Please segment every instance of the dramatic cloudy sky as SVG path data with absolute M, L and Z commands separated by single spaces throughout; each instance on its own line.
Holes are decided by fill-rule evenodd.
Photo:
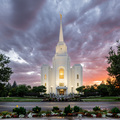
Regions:
M 120 39 L 120 0 L 0 0 L 0 52 L 10 57 L 11 62 L 10 65 L 14 73 L 11 77 L 10 82 L 17 81 L 18 84 L 26 84 L 34 86 L 36 85 L 40 85 L 40 76 L 41 78 L 40 70 L 42 64 L 47 64 L 52 65 L 52 58 L 55 53 L 55 47 L 58 41 L 59 35 L 59 24 L 60 20 L 59 13 L 63 14 L 63 28 L 64 40 L 68 48 L 68 53 L 71 59 L 71 66 L 77 63 L 77 64 L 81 63 L 83 67 L 83 84 L 86 85 L 94 84 L 106 79 L 108 77 L 106 72 L 107 62 L 105 56 L 107 56 L 110 46 L 115 46 L 116 40 Z

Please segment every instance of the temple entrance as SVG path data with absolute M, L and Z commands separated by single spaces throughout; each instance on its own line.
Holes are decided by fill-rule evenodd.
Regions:
M 64 95 L 64 89 L 60 89 L 59 91 L 59 95 Z

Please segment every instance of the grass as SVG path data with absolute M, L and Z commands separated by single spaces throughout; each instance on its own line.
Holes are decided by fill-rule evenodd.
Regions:
M 0 97 L 0 102 L 41 102 L 43 100 L 39 98 L 35 98 L 31 97 L 33 98 L 25 97 Z
M 118 97 L 113 96 L 115 97 L 111 96 L 107 96 L 109 97 L 91 97 L 84 99 L 82 99 L 83 101 L 88 102 L 107 102 L 120 101 L 120 97 L 116 96 Z

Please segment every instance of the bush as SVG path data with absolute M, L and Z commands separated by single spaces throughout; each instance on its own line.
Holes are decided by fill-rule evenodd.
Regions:
M 10 116 L 11 112 L 6 111 L 3 111 L 0 113 L 4 116 L 9 114 Z
M 35 113 L 39 113 L 41 110 L 41 108 L 37 106 L 34 108 L 32 108 L 32 111 Z
M 102 114 L 101 113 L 97 113 L 96 117 L 102 117 Z
M 99 106 L 97 106 L 92 109 L 95 111 L 100 111 L 101 110 Z
M 56 106 L 54 107 L 53 107 L 52 111 L 58 111 L 60 109 Z
M 78 106 L 74 106 L 74 112 L 79 112 L 80 108 Z
M 15 108 L 14 107 L 13 112 L 16 112 L 19 116 L 21 114 L 25 115 L 26 113 L 26 109 L 23 107 L 19 107 L 21 108 Z
M 91 117 L 91 113 L 87 112 L 89 113 L 86 113 L 87 118 L 88 117 Z
M 66 116 L 67 114 L 72 112 L 72 108 L 71 110 L 70 106 L 69 104 L 66 108 L 65 106 L 64 113 L 66 113 Z
M 111 112 L 114 113 L 120 113 L 120 112 L 119 108 L 115 107 L 111 109 Z

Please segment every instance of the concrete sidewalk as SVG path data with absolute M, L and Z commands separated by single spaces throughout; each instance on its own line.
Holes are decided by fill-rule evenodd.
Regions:
M 73 118 L 75 117 L 67 118 L 54 118 L 48 117 L 50 118 L 46 117 L 44 118 L 13 118 L 3 119 L 6 120 L 120 120 L 120 118 Z

